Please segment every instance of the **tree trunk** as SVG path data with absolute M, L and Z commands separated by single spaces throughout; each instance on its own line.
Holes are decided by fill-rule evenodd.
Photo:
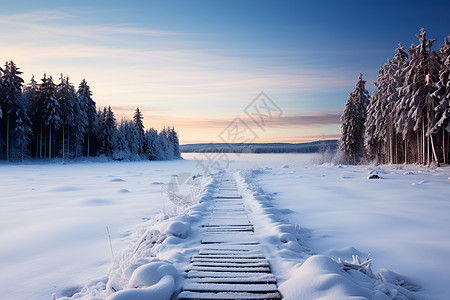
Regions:
M 424 121 L 422 118 L 422 164 L 425 164 L 425 151 L 426 153 L 425 149 L 426 145 L 425 140 L 425 130 Z
M 407 139 L 405 139 L 405 141 L 404 148 L 405 146 L 404 153 L 404 157 L 405 155 L 404 159 L 404 163 L 407 164 Z
M 399 163 L 398 162 L 398 153 L 397 149 L 398 151 L 397 138 L 397 133 L 395 136 L 395 164 Z
M 47 133 L 47 126 L 45 126 L 44 129 L 44 133 L 42 138 L 43 142 L 42 149 L 43 149 L 42 152 L 42 158 L 46 158 L 47 156 L 47 148 L 48 150 L 47 145 L 48 140 Z
M 52 134 L 51 136 L 52 129 L 51 131 L 51 126 L 49 126 L 49 159 L 51 159 L 51 149 L 52 151 L 51 147 L 52 143 L 51 142 Z
M 89 157 L 90 147 L 90 135 L 88 132 L 87 141 L 87 157 Z
M 62 144 L 63 150 L 62 148 L 63 163 L 65 159 L 65 128 L 64 124 L 62 125 L 63 129 L 62 127 L 63 131 L 63 144 L 62 142 L 63 146 Z
M 445 164 L 447 163 L 446 158 L 445 143 L 445 129 L 443 126 L 443 135 L 442 142 L 443 158 L 443 163 Z
M 431 164 L 430 163 L 430 137 L 428 137 L 427 140 L 427 165 Z
M 67 140 L 67 151 L 70 156 L 70 126 L 68 126 L 68 130 L 67 135 L 68 135 Z
M 438 163 L 438 159 L 436 153 L 434 145 L 434 143 L 432 135 L 430 135 L 431 144 L 434 158 L 434 160 L 437 164 Z
M 24 164 L 24 148 L 23 146 L 25 138 L 24 136 L 21 144 L 21 152 L 22 164 Z
M 420 163 L 420 139 L 419 130 L 417 130 L 417 163 Z
M 10 124 L 9 124 L 10 119 L 10 115 L 11 114 L 7 113 L 7 161 L 11 160 L 10 159 L 10 151 L 9 153 L 10 148 L 9 144 L 9 140 L 10 132 L 9 134 L 10 128 L 9 130 Z
M 393 164 L 393 140 L 392 142 L 393 136 L 393 131 L 391 128 L 390 139 L 390 164 Z
M 40 128 L 40 138 L 39 136 L 40 141 L 39 152 L 39 156 L 42 160 L 42 123 L 41 121 Z

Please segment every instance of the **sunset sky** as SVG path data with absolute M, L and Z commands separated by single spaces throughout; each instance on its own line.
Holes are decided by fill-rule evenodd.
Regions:
M 428 37 L 437 39 L 437 47 L 450 32 L 450 1 L 263 1 L 221 0 L 191 1 L 0 1 L 0 61 L 14 60 L 24 73 L 23 77 L 28 84 L 33 73 L 38 81 L 44 72 L 58 79 L 60 73 L 68 75 L 76 86 L 85 77 L 91 87 L 98 107 L 110 105 L 119 121 L 122 117 L 129 118 L 137 106 L 144 114 L 145 126 L 159 129 L 165 125 L 176 126 L 182 144 L 198 142 L 220 142 L 219 135 L 237 116 L 252 126 L 243 110 L 263 91 L 284 113 L 262 128 L 253 128 L 258 136 L 257 142 L 299 142 L 338 137 L 340 130 L 339 118 L 349 92 L 353 89 L 360 71 L 368 82 L 367 87 L 372 92 L 379 66 L 392 56 L 400 41 L 407 47 L 417 40 L 415 36 L 423 25 L 428 33 Z

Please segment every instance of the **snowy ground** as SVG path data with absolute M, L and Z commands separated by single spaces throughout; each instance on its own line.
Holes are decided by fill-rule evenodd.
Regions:
M 231 156 L 236 162 L 229 167 L 235 172 L 256 224 L 264 234 L 260 238 L 268 244 L 266 251 L 282 292 L 293 299 L 302 297 L 296 290 L 307 283 L 309 290 L 303 297 L 349 295 L 359 291 L 346 281 L 334 280 L 331 290 L 323 287 L 326 282 L 317 279 L 333 275 L 334 265 L 323 256 L 310 256 L 316 254 L 351 260 L 351 254 L 359 254 L 362 260 L 370 252 L 374 271 L 384 267 L 400 274 L 402 279 L 424 288 L 411 294 L 417 298 L 446 299 L 448 293 L 450 241 L 448 237 L 450 230 L 450 169 L 446 167 L 435 170 L 411 166 L 354 167 L 310 164 L 314 156 L 301 154 L 243 154 L 239 157 Z M 140 263 L 150 268 L 168 264 L 141 258 L 151 252 L 159 258 L 171 261 L 179 272 L 185 267 L 198 242 L 198 226 L 208 210 L 208 200 L 212 197 L 208 190 L 214 190 L 214 182 L 210 183 L 206 177 L 201 178 L 206 186 L 200 203 L 178 217 L 168 220 L 153 216 L 162 211 L 172 213 L 166 199 L 161 193 L 162 183 L 169 183 L 173 175 L 185 172 L 195 174 L 202 171 L 193 158 L 199 154 L 185 154 L 183 161 L 120 163 L 90 163 L 11 165 L 0 165 L 0 293 L 2 299 L 50 299 L 53 292 L 57 297 L 70 296 L 86 283 L 90 286 L 85 296 L 96 289 L 123 288 Z M 373 283 L 358 277 L 353 281 L 369 290 L 374 290 Z M 169 268 L 154 282 L 167 288 L 170 284 L 160 278 L 174 270 Z M 113 263 L 106 227 L 110 229 L 115 259 Z M 368 180 L 367 175 L 375 170 L 383 179 Z M 294 242 L 286 235 L 293 227 Z M 384 294 L 395 296 L 393 291 L 385 290 Z M 146 244 L 154 249 L 143 252 Z M 106 287 L 111 266 L 113 272 Z M 305 283 L 305 275 L 313 279 Z M 106 295 L 98 292 L 99 299 Z M 183 284 L 177 280 L 175 286 Z
M 63 164 L 0 165 L 0 299 L 51 299 L 52 292 L 58 295 L 71 294 L 73 289 L 92 279 L 107 275 L 112 264 L 112 258 L 106 226 L 108 226 L 112 239 L 114 253 L 118 256 L 130 242 L 129 236 L 139 224 L 163 210 L 162 183 L 167 184 L 172 175 L 185 171 L 195 171 L 195 162 L 186 160 L 181 161 L 113 163 L 75 163 Z

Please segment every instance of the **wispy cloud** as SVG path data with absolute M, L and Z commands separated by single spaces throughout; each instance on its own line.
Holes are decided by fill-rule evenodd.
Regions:
M 0 15 L 0 24 L 14 26 L 21 28 L 31 29 L 34 31 L 38 31 L 42 34 L 49 34 L 90 38 L 101 39 L 106 35 L 123 35 L 160 36 L 187 35 L 185 33 L 145 28 L 141 28 L 130 26 L 126 24 L 84 24 L 70 25 L 71 21 L 76 20 L 76 16 L 63 11 L 55 10 L 47 10 L 45 11 L 36 11 L 19 14 L 7 15 Z
M 24 77 L 27 81 L 32 73 L 38 77 L 44 72 L 56 76 L 61 72 L 71 76 L 76 84 L 83 78 L 87 79 L 93 91 L 95 100 L 99 106 L 110 105 L 115 109 L 118 119 L 130 116 L 137 105 L 144 109 L 146 125 L 160 128 L 165 125 L 173 125 L 189 137 L 204 135 L 217 136 L 217 132 L 225 128 L 260 91 L 279 95 L 279 104 L 283 107 L 283 101 L 296 99 L 294 112 L 268 122 L 267 127 L 278 130 L 285 128 L 308 128 L 339 124 L 339 112 L 325 113 L 294 113 L 302 110 L 302 93 L 333 91 L 353 86 L 355 79 L 342 74 L 341 70 L 317 67 L 301 63 L 298 52 L 272 49 L 253 53 L 251 49 L 240 49 L 231 44 L 229 49 L 206 43 L 201 34 L 189 32 L 177 32 L 143 27 L 127 24 L 114 24 L 96 23 L 94 19 L 83 23 L 79 15 L 53 10 L 11 15 L 0 15 L 0 26 L 9 28 L 2 32 L 2 46 L 0 50 L 0 60 L 13 59 L 24 72 Z

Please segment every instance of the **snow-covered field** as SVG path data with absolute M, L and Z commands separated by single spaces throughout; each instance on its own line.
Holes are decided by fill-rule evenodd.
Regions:
M 370 280 L 351 271 L 340 277 L 335 274 L 334 263 L 327 258 L 351 260 L 351 254 L 358 254 L 363 261 L 370 252 L 373 271 L 385 268 L 399 274 L 404 286 L 421 286 L 420 291 L 403 293 L 417 298 L 446 299 L 449 293 L 450 263 L 448 256 L 450 252 L 450 167 L 445 167 L 434 170 L 412 166 L 350 166 L 312 165 L 315 155 L 295 154 L 243 154 L 229 157 L 236 161 L 230 167 L 237 179 L 262 242 L 267 244 L 265 251 L 280 286 L 287 299 L 310 299 L 323 296 L 331 297 L 382 293 L 394 297 L 396 293 L 391 285 L 377 285 L 380 281 Z M 214 190 L 214 182 L 205 176 L 201 178 L 206 187 L 199 203 L 175 219 L 162 221 L 160 212 L 173 213 L 170 203 L 161 191 L 174 175 L 182 173 L 196 174 L 203 171 L 194 159 L 199 154 L 184 154 L 185 160 L 162 162 L 78 162 L 65 165 L 59 164 L 0 165 L 0 299 L 50 299 L 54 292 L 57 297 L 70 296 L 87 284 L 89 288 L 74 296 L 82 298 L 88 294 L 106 297 L 100 290 L 105 289 L 109 271 L 113 268 L 108 287 L 118 288 L 127 283 L 137 266 L 152 261 L 136 255 L 148 255 L 151 251 L 140 253 L 145 245 L 159 245 L 157 232 L 171 237 L 161 241 L 161 246 L 151 252 L 159 258 L 171 261 L 180 273 L 185 267 L 198 242 L 200 220 L 208 213 L 208 200 L 213 196 L 207 190 Z M 370 172 L 377 172 L 382 179 L 366 179 Z M 114 257 L 113 261 L 107 230 L 107 226 L 111 234 Z M 151 243 L 148 239 L 150 231 L 155 236 Z M 402 294 L 402 287 L 398 287 L 398 295 Z M 380 271 L 386 276 L 394 273 Z M 183 284 L 176 279 L 176 286 Z

